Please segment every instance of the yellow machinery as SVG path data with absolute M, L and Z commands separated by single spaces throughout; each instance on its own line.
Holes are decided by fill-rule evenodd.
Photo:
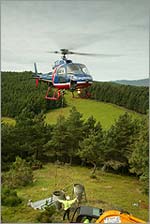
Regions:
M 96 221 L 96 223 L 118 223 L 116 224 L 121 223 L 146 223 L 146 222 L 131 215 L 132 214 L 122 212 L 117 210 L 108 210 L 110 211 L 105 211 Z
M 87 220 L 89 220 L 89 223 L 105 223 L 111 224 L 128 223 L 146 223 L 146 222 L 133 216 L 127 212 L 125 212 L 117 210 L 112 210 L 104 211 L 101 209 L 89 206 L 81 206 L 77 208 L 75 210 L 71 220 L 71 223 L 85 223 L 85 219 L 87 224 Z

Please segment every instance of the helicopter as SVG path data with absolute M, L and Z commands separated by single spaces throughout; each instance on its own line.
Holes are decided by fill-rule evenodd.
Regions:
M 74 96 L 74 91 L 77 91 L 78 94 L 80 94 L 82 89 L 86 88 L 92 85 L 93 81 L 93 79 L 85 65 L 80 63 L 73 63 L 72 60 L 68 59 L 65 55 L 72 54 L 90 56 L 95 56 L 96 54 L 83 53 L 79 53 L 71 51 L 67 49 L 61 49 L 58 51 L 51 51 L 48 53 L 62 54 L 62 58 L 61 59 L 54 62 L 54 65 L 51 72 L 43 74 L 44 73 L 38 73 L 36 63 L 34 63 L 35 75 L 34 73 L 33 77 L 36 81 L 36 87 L 38 87 L 38 83 L 41 81 L 42 82 L 46 82 L 48 85 L 48 89 L 46 93 L 45 98 L 47 100 L 59 100 L 62 95 L 63 97 L 65 89 L 66 90 L 70 90 L 72 93 L 73 98 Z M 56 88 L 56 90 L 53 95 L 54 96 L 49 97 L 49 93 L 52 87 Z

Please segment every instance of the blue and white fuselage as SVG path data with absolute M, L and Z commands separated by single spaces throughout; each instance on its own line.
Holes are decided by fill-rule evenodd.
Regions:
M 72 61 L 70 60 L 58 60 L 60 61 L 56 61 L 53 67 L 53 71 L 45 74 L 37 73 L 36 64 L 35 65 L 35 74 L 36 74 L 35 78 L 44 82 L 52 83 L 53 86 L 59 89 L 68 89 L 75 88 L 73 89 L 85 88 L 91 85 L 93 81 L 93 79 L 88 70 L 84 64 L 76 63 L 72 63 Z

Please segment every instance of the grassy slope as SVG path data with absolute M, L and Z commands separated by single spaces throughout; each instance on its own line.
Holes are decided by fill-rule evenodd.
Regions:
M 49 111 L 46 115 L 46 120 L 45 118 L 46 123 L 51 124 L 55 124 L 59 115 L 64 115 L 66 118 L 69 114 L 69 112 L 72 107 L 75 106 L 79 112 L 83 115 L 83 119 L 86 119 L 92 115 L 97 120 L 95 121 L 100 121 L 101 124 L 104 129 L 109 129 L 112 124 L 114 124 L 115 120 L 117 120 L 119 116 L 123 114 L 127 111 L 134 118 L 139 118 L 143 116 L 145 116 L 132 111 L 130 111 L 122 107 L 120 107 L 116 105 L 108 103 L 100 102 L 94 100 L 77 98 L 72 98 L 71 93 L 69 91 L 65 96 L 65 98 L 68 106 L 64 108 L 57 109 Z M 3 117 L 1 121 L 10 124 L 15 125 L 15 120 L 7 117 Z
M 23 200 L 23 205 L 15 208 L 2 207 L 2 212 L 3 222 L 36 222 L 36 216 L 40 211 L 35 210 L 31 208 L 27 207 L 27 202 L 30 198 L 34 201 L 49 197 L 54 190 L 65 189 L 66 193 L 67 194 L 71 195 L 73 183 L 80 183 L 84 184 L 86 191 L 88 201 L 87 203 L 83 200 L 82 204 L 87 205 L 98 207 L 106 210 L 113 209 L 117 209 L 121 208 L 131 213 L 135 216 L 146 221 L 148 220 L 148 209 L 139 207 L 133 206 L 133 203 L 137 203 L 139 200 L 143 200 L 148 206 L 148 197 L 141 193 L 140 189 L 140 185 L 137 179 L 130 177 L 118 175 L 107 173 L 101 171 L 97 171 L 97 179 L 90 179 L 90 169 L 83 167 L 58 166 L 51 164 L 49 164 L 44 167 L 45 168 L 40 170 L 34 171 L 34 181 L 33 185 L 17 190 L 18 194 Z M 62 216 L 62 211 L 57 215 L 55 216 L 53 222 L 61 222 Z
M 3 117 L 1 120 L 2 124 L 3 122 L 8 124 L 10 125 L 13 125 L 13 127 L 16 123 L 15 119 L 7 117 Z
M 52 124 L 56 123 L 57 119 L 57 118 L 59 115 L 63 115 L 67 117 L 72 106 L 75 106 L 80 113 L 83 114 L 83 118 L 86 119 L 90 116 L 93 115 L 93 116 L 96 120 L 101 122 L 103 128 L 107 129 L 113 124 L 115 120 L 117 120 L 119 116 L 125 113 L 125 111 L 129 112 L 134 118 L 140 118 L 142 115 L 132 111 L 130 111 L 122 107 L 117 106 L 109 103 L 100 102 L 88 99 L 74 98 L 71 97 L 71 93 L 68 92 L 65 96 L 66 102 L 67 100 L 68 107 L 54 110 L 50 111 L 46 114 L 46 122 Z
M 33 201 L 39 200 L 50 196 L 50 195 L 54 190 L 66 187 L 72 183 L 82 183 L 86 186 L 86 190 L 88 197 L 88 205 L 94 206 L 106 209 L 117 208 L 117 207 L 122 208 L 129 211 L 134 215 L 142 219 L 147 220 L 148 218 L 148 210 L 137 207 L 132 206 L 133 202 L 138 202 L 138 200 L 143 200 L 148 204 L 148 198 L 140 192 L 140 187 L 139 183 L 136 179 L 129 177 L 124 177 L 117 175 L 110 174 L 106 174 L 99 172 L 97 179 L 90 179 L 89 170 L 81 167 L 61 167 L 57 169 L 57 178 L 55 178 L 56 170 L 52 165 L 47 165 L 44 169 L 34 172 L 35 180 L 34 184 L 32 186 L 26 187 L 18 191 L 18 195 L 22 197 L 23 201 L 22 205 L 15 208 L 2 207 L 2 214 L 3 222 L 29 222 L 36 223 L 36 217 L 39 212 L 32 209 L 26 206 L 28 199 L 32 198 Z M 103 127 L 107 129 L 112 125 L 117 118 L 127 110 L 125 109 L 111 104 L 93 101 L 87 99 L 71 98 L 71 94 L 67 94 L 65 97 L 68 103 L 68 107 L 51 111 L 46 115 L 46 122 L 52 124 L 56 122 L 57 116 L 61 114 L 67 117 L 72 106 L 75 106 L 79 112 L 83 114 L 83 118 L 86 119 L 91 115 L 98 121 L 100 121 Z M 130 111 L 128 111 L 135 119 L 142 116 L 138 114 Z M 62 212 L 60 215 L 56 216 L 54 222 L 60 222 L 62 216 Z M 14 124 L 14 120 L 3 118 L 3 121 Z M 71 188 L 68 188 L 67 194 L 71 192 Z

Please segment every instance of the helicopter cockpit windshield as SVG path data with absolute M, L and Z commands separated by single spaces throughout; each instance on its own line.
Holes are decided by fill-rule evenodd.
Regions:
M 75 75 L 81 74 L 85 74 L 89 75 L 89 72 L 87 68 L 84 64 L 67 64 L 67 73 L 72 74 L 77 74 Z

